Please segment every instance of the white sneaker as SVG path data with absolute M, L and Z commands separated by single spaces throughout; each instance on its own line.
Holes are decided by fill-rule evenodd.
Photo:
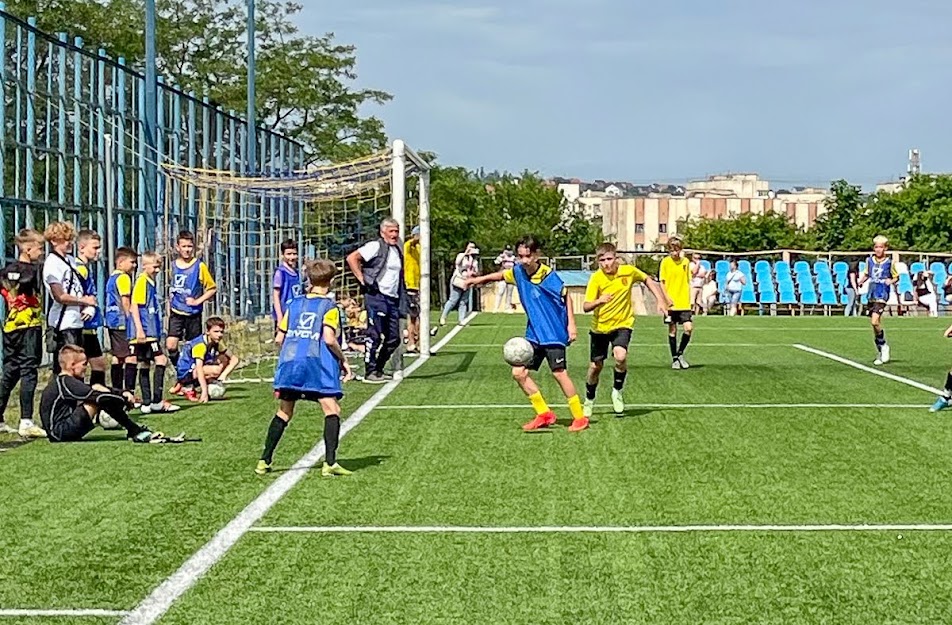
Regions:
M 179 411 L 182 407 L 166 401 L 154 403 L 149 407 L 150 409 L 147 414 L 150 413 L 171 413 Z M 146 413 L 144 405 L 141 409 L 145 413 Z
M 873 364 L 877 366 L 881 366 L 884 362 L 882 358 L 881 351 L 875 360 L 874 360 Z
M 683 356 L 678 356 L 678 360 L 682 369 L 686 369 L 690 368 L 690 366 L 684 358 Z
M 888 344 L 884 344 L 881 349 L 880 356 L 882 364 L 888 363 L 890 360 L 890 348 Z
M 614 389 L 612 391 L 611 398 L 614 411 L 616 414 L 620 414 L 624 412 L 625 406 L 621 391 Z
M 681 369 L 681 364 L 679 359 L 675 357 L 672 361 L 672 365 L 671 368 L 677 370 Z
M 35 425 L 33 420 L 21 419 L 17 432 L 20 437 L 27 438 L 46 438 L 46 432 L 41 428 Z
M 583 416 L 587 418 L 591 418 L 593 413 L 594 405 L 594 400 L 585 398 L 583 405 Z

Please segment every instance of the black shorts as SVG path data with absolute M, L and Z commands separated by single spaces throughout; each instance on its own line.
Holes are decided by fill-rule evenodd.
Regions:
M 93 332 L 84 331 L 82 338 L 82 346 L 88 359 L 97 358 L 102 357 L 104 353 L 97 334 Z
M 557 372 L 566 370 L 566 347 L 559 345 L 542 346 L 533 344 L 534 350 L 533 360 L 526 367 L 532 371 L 538 371 L 543 361 L 547 361 L 550 371 Z
M 872 316 L 873 314 L 877 314 L 882 315 L 885 311 L 887 307 L 887 302 L 877 301 L 870 301 L 867 306 L 867 315 Z
M 202 320 L 202 314 L 200 313 L 193 315 L 183 315 L 173 311 L 170 313 L 168 337 L 178 338 L 183 341 L 188 341 L 197 337 L 203 333 Z
M 607 333 L 600 333 L 590 332 L 590 361 L 594 363 L 603 362 L 607 358 L 609 351 L 609 347 L 621 347 L 627 350 L 631 340 L 632 332 L 632 328 L 619 328 Z
M 275 394 L 276 398 L 285 401 L 307 401 L 318 402 L 322 399 L 331 398 L 339 400 L 343 397 L 343 393 L 325 393 L 311 392 L 288 389 L 276 389 Z
M 70 415 L 65 415 L 52 423 L 48 429 L 48 437 L 51 442 L 73 442 L 78 441 L 95 428 L 95 424 L 90 417 L 85 407 L 81 404 L 71 411 Z
M 42 360 L 42 351 L 43 331 L 40 326 L 15 330 L 7 333 L 3 333 L 3 362 L 6 367 L 15 368 L 21 371 L 38 368 Z
M 690 310 L 669 310 L 668 315 L 663 319 L 664 325 L 675 324 L 682 325 L 692 321 L 693 317 L 693 312 Z
M 110 342 L 110 351 L 113 356 L 120 359 L 124 359 L 132 356 L 132 352 L 126 329 L 116 329 L 110 328 L 108 331 Z
M 160 344 L 157 340 L 150 340 L 143 343 L 134 343 L 133 345 L 134 353 L 139 363 L 154 361 L 156 357 L 163 354 Z
M 421 312 L 420 305 L 420 296 L 418 290 L 411 290 L 407 289 L 408 305 L 408 316 L 412 318 L 418 318 Z

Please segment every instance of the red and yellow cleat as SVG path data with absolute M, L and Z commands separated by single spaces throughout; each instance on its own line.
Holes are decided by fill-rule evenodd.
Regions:
M 556 423 L 556 415 L 550 411 L 545 413 L 538 415 L 531 421 L 523 426 L 523 430 L 528 432 L 547 427 Z
M 572 423 L 567 430 L 570 432 L 576 432 L 581 431 L 589 427 L 589 419 L 586 417 L 582 417 L 577 419 L 573 419 Z
M 195 402 L 199 401 L 201 395 L 193 389 L 184 389 L 184 397 L 190 401 Z

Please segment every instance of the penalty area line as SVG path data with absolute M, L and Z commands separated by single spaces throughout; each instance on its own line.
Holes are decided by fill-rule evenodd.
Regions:
M 884 378 L 904 384 L 923 391 L 928 392 L 934 395 L 941 395 L 943 392 L 941 390 L 920 382 L 865 365 L 832 353 L 827 352 L 801 344 L 794 344 L 793 347 L 802 351 L 823 357 Z
M 127 615 L 129 611 L 102 609 L 11 609 L 0 609 L 0 617 L 14 617 L 29 618 L 34 617 L 38 618 L 43 617 L 119 617 Z
M 626 409 L 848 409 L 921 409 L 929 407 L 924 404 L 827 403 L 743 403 L 739 404 L 729 403 L 645 403 L 633 404 L 625 403 Z M 382 411 L 457 410 L 484 410 L 525 408 L 527 403 L 511 404 L 468 404 L 446 405 L 439 404 L 393 405 L 381 406 L 376 409 Z M 568 404 L 548 404 L 551 408 L 565 408 Z M 595 408 L 610 408 L 612 404 L 595 404 Z
M 191 588 L 210 568 L 223 558 L 236 543 L 324 457 L 325 444 L 321 441 L 291 467 L 273 482 L 201 548 L 190 557 L 120 621 L 119 625 L 150 625 L 161 619 L 177 600 Z M 340 438 L 359 425 L 406 378 L 427 361 L 429 357 L 421 357 L 406 368 L 404 376 L 387 383 L 341 424 Z M 433 353 L 437 352 L 462 330 L 465 325 L 457 325 L 431 349 Z M 473 313 L 466 320 L 467 324 L 477 313 Z
M 952 524 L 808 524 L 794 525 L 772 524 L 755 525 L 747 524 L 724 524 L 720 525 L 656 525 L 634 526 L 259 526 L 253 527 L 250 531 L 260 533 L 313 533 L 318 534 L 341 533 L 410 533 L 433 534 L 456 533 L 492 534 L 587 533 L 685 533 L 748 532 L 855 532 L 929 531 L 938 532 L 952 531 Z

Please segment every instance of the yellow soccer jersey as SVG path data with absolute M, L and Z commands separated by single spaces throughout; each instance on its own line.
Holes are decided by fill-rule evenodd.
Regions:
M 324 326 L 331 327 L 339 335 L 341 330 L 339 309 L 335 306 L 329 310 L 325 314 L 322 322 Z M 283 316 L 278 325 L 278 330 L 287 334 L 289 324 L 287 311 L 285 311 Z M 328 296 L 311 293 L 309 293 L 305 296 L 309 298 L 324 297 Z
M 665 291 L 673 303 L 672 310 L 691 310 L 690 297 L 690 261 L 686 257 L 676 261 L 667 255 L 661 262 L 659 274 Z
M 621 265 L 613 276 L 606 275 L 600 268 L 593 274 L 588 283 L 585 295 L 585 301 L 592 302 L 607 294 L 613 295 L 612 300 L 596 308 L 593 313 L 592 332 L 600 334 L 606 334 L 621 328 L 629 328 L 633 326 L 635 316 L 631 300 L 631 291 L 635 284 L 646 281 L 649 276 L 633 265 Z
M 421 277 L 421 264 L 420 266 L 421 247 L 420 243 L 409 240 L 404 243 L 404 269 L 405 285 L 408 290 L 419 290 Z

